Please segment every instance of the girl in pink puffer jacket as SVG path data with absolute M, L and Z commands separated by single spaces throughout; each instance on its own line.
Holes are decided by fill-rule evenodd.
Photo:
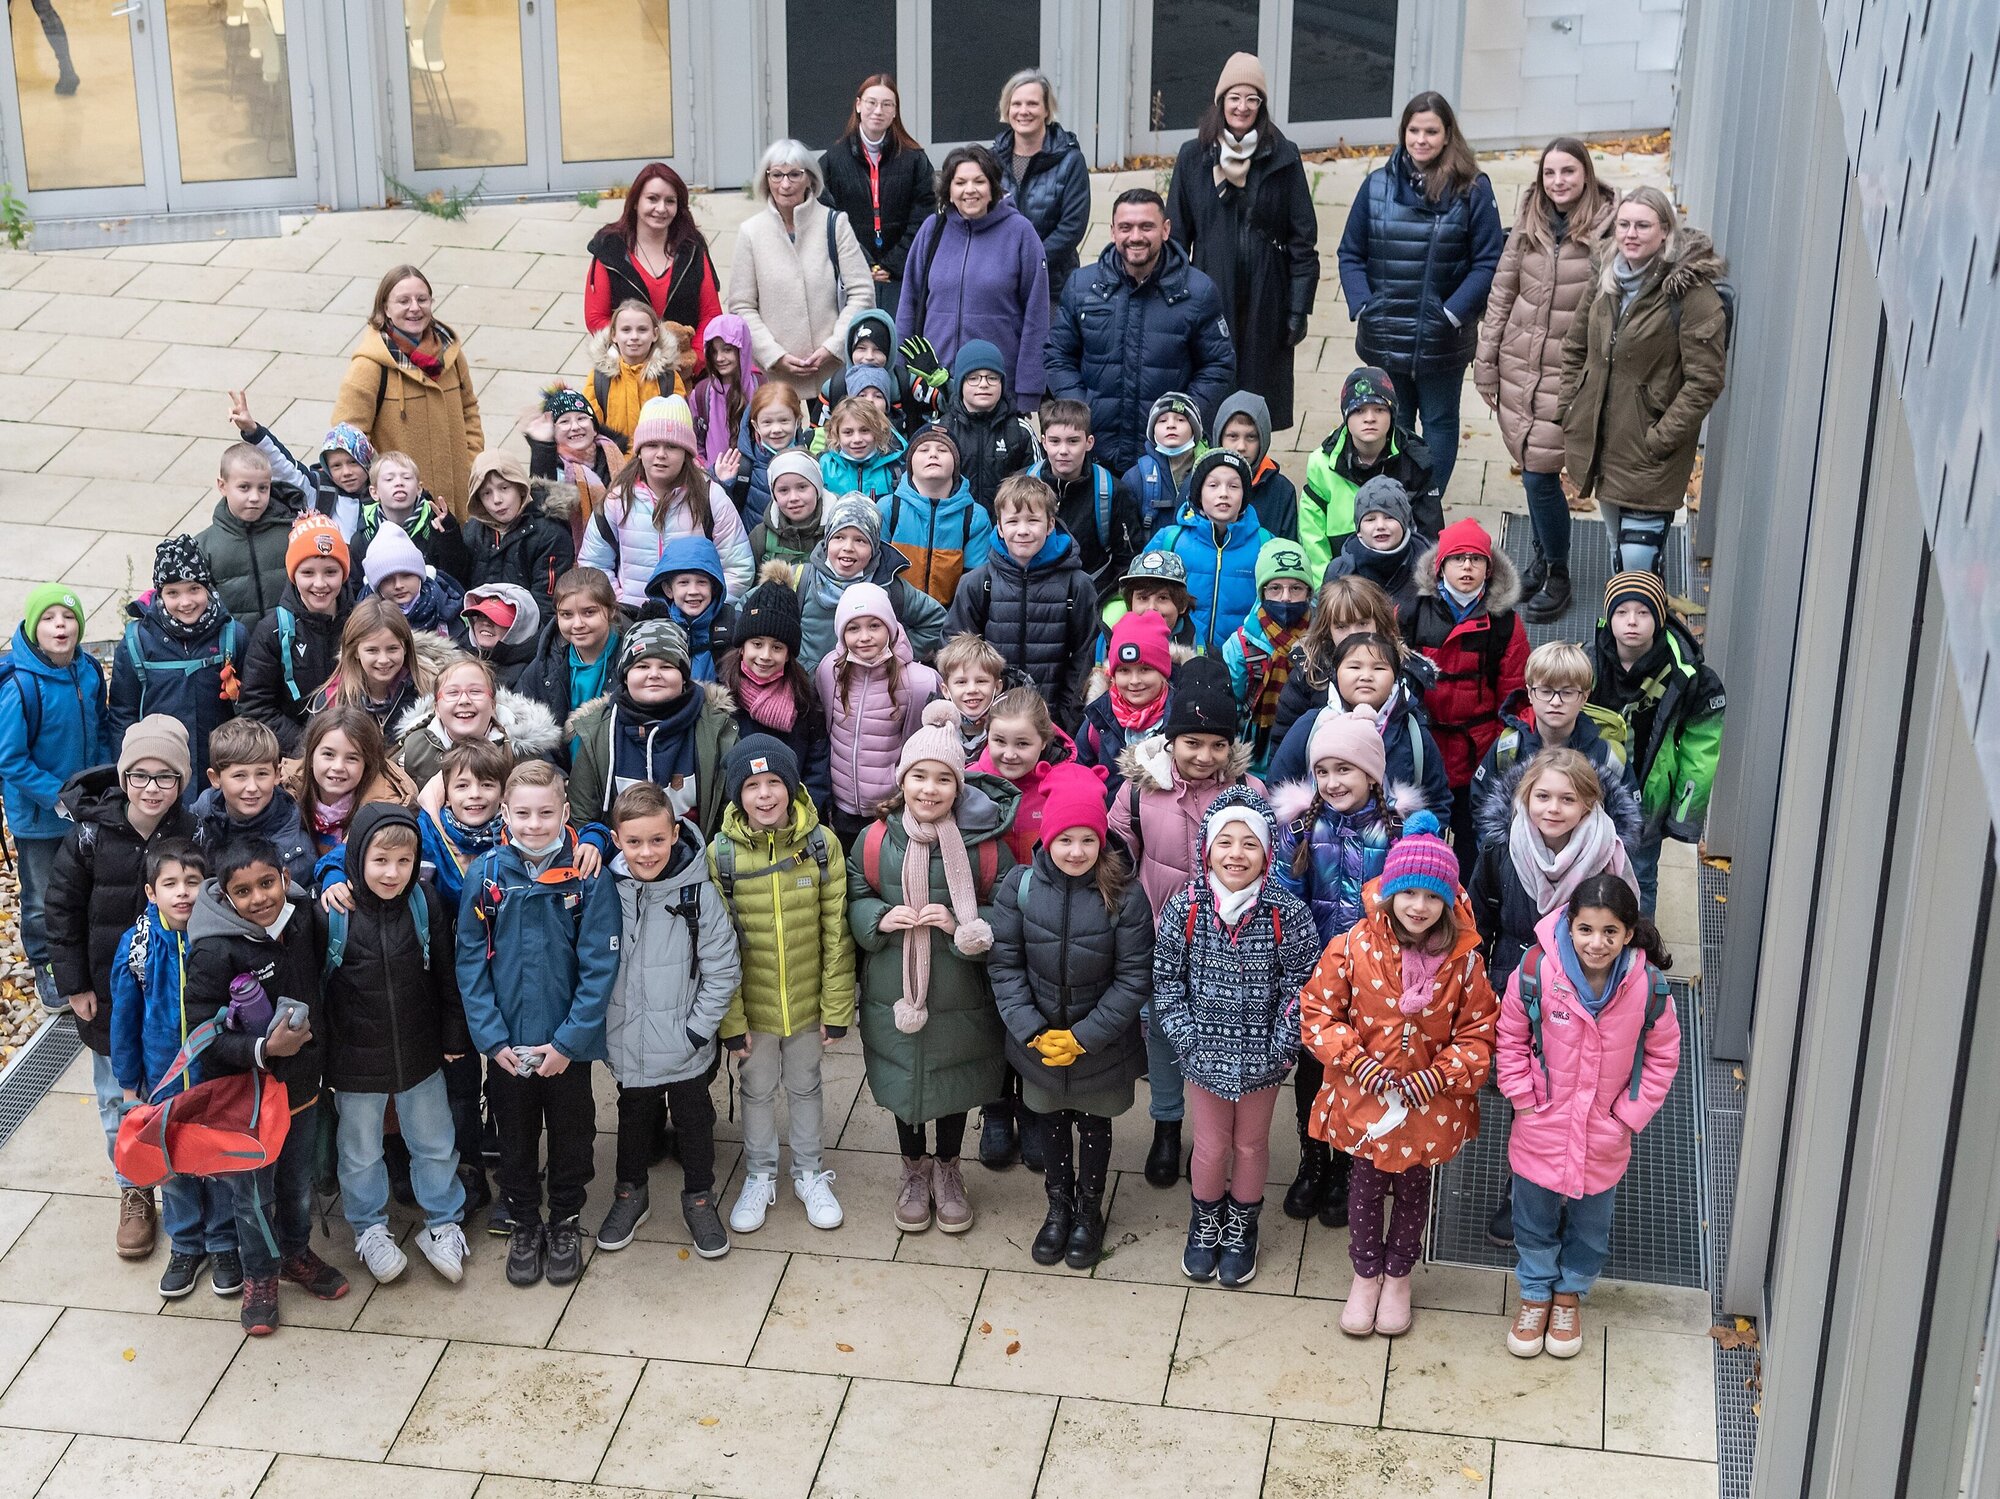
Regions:
M 1629 1163 L 1632 1137 L 1649 1123 L 1671 1089 L 1680 1061 L 1680 1027 L 1661 970 L 1670 964 L 1656 926 L 1642 914 L 1632 888 L 1616 874 L 1602 873 L 1583 880 L 1566 905 L 1550 912 L 1536 926 L 1536 942 L 1508 982 L 1501 1009 L 1495 1055 L 1498 1086 L 1515 1109 L 1509 1145 L 1520 1304 L 1506 1342 L 1518 1357 L 1572 1357 L 1583 1347 L 1579 1300 L 1599 1276 L 1608 1253 L 1616 1191 Z
M 940 680 L 933 669 L 915 662 L 909 641 L 885 589 L 873 583 L 854 583 L 845 590 L 835 613 L 836 646 L 818 665 L 813 675 L 831 743 L 832 827 L 844 846 L 850 846 L 873 818 L 877 805 L 897 791 L 896 768 L 903 744 L 923 723 L 923 709 L 940 692 Z

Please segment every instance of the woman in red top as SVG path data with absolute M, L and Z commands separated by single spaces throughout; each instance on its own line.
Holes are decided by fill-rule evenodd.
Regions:
M 682 177 L 668 165 L 655 161 L 639 171 L 624 199 L 621 217 L 598 232 L 587 247 L 592 258 L 586 280 L 584 316 L 587 329 L 593 334 L 609 322 L 616 306 L 627 299 L 647 301 L 663 321 L 684 325 L 691 334 L 682 340 L 684 377 L 700 368 L 707 324 L 722 311 L 716 273 L 703 235 L 688 208 L 688 192 Z

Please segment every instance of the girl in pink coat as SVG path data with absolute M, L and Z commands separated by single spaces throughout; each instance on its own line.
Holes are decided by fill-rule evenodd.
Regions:
M 1498 1085 L 1515 1110 L 1509 1146 L 1520 1303 L 1506 1343 L 1514 1355 L 1572 1357 L 1583 1348 L 1579 1300 L 1595 1282 L 1607 1257 L 1617 1188 L 1629 1164 L 1632 1137 L 1649 1123 L 1669 1092 L 1678 1068 L 1681 1029 L 1661 970 L 1670 965 L 1658 931 L 1623 878 L 1607 871 L 1584 879 L 1565 906 L 1546 914 L 1536 926 L 1536 942 L 1510 979 L 1502 1002 L 1495 1056 Z
M 924 706 L 940 692 L 936 672 L 914 661 L 909 640 L 884 588 L 865 581 L 848 587 L 835 612 L 836 647 L 816 666 L 813 679 L 828 723 L 833 801 L 832 827 L 844 846 L 850 846 L 873 818 L 878 805 L 897 790 L 896 768 L 904 743 L 922 726 Z

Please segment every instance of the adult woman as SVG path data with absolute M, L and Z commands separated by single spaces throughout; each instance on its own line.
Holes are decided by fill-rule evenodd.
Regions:
M 457 744 L 487 741 L 500 745 L 517 761 L 554 755 L 560 742 L 559 724 L 546 706 L 512 691 L 498 688 L 490 664 L 466 655 L 448 655 L 440 660 L 432 692 L 419 699 L 393 726 L 401 765 L 425 797 L 425 804 L 442 805 L 443 786 L 431 786 L 446 750 Z
M 893 75 L 880 73 L 868 76 L 859 88 L 845 133 L 819 160 L 825 184 L 824 203 L 845 214 L 869 263 L 876 306 L 893 312 L 899 303 L 905 262 L 917 228 L 934 209 L 934 167 L 923 149 L 905 128 L 900 116 L 900 98 Z
M 732 263 L 727 309 L 741 316 L 749 327 L 754 357 L 768 377 L 792 386 L 804 399 L 816 396 L 825 367 L 843 362 L 845 332 L 855 313 L 873 306 L 873 282 L 866 258 L 845 215 L 818 202 L 823 185 L 818 164 L 800 141 L 787 138 L 773 143 L 764 154 L 751 190 L 764 207 L 740 225 Z
M 1385 165 L 1369 174 L 1350 211 L 1338 252 L 1343 295 L 1357 323 L 1356 348 L 1361 361 L 1411 379 L 1437 490 L 1444 495 L 1457 457 L 1460 400 L 1465 370 L 1475 352 L 1478 325 L 1503 248 L 1503 232 L 1491 186 L 1460 132 L 1451 106 L 1439 93 L 1427 91 L 1414 96 L 1402 110 L 1398 147 Z
M 335 400 L 332 423 L 349 423 L 364 433 L 377 453 L 399 451 L 416 459 L 423 487 L 450 504 L 455 519 L 465 519 L 472 461 L 485 445 L 476 395 L 463 350 L 453 330 L 434 319 L 432 284 L 415 265 L 392 266 L 378 285 L 368 324 Z
M 1280 132 L 1268 114 L 1266 77 L 1255 55 L 1238 52 L 1224 64 L 1210 109 L 1202 117 L 1196 138 L 1180 148 L 1167 204 L 1171 235 L 1221 292 L 1236 350 L 1238 388 L 1262 395 L 1270 406 L 1273 431 L 1293 426 L 1293 349 L 1304 337 L 1318 282 L 1317 220 L 1298 148 Z
M 1594 273 L 1592 254 L 1610 226 L 1617 195 L 1598 180 L 1588 148 L 1575 138 L 1561 137 L 1546 146 L 1498 268 L 1480 332 L 1474 371 L 1476 389 L 1497 416 L 1508 451 L 1520 466 L 1535 538 L 1535 556 L 1522 578 L 1525 617 L 1543 623 L 1557 618 L 1571 602 L 1569 513 L 1560 477 L 1564 458 L 1562 430 L 1557 419 L 1564 339 L 1586 297 Z
M 1037 407 L 1046 386 L 1042 357 L 1049 324 L 1048 274 L 1042 243 L 1026 216 L 1003 194 L 1001 169 L 993 153 L 982 145 L 955 147 L 946 157 L 937 177 L 943 211 L 926 220 L 913 241 L 897 320 L 899 329 L 928 338 L 941 364 L 948 368 L 961 347 L 977 338 L 990 341 L 999 349 L 1006 368 L 1006 389 L 1022 411 Z
M 1070 274 L 1079 267 L 1079 245 L 1088 225 L 1090 205 L 1088 164 L 1077 137 L 1054 120 L 1057 109 L 1055 90 L 1046 73 L 1031 67 L 1014 73 L 1002 88 L 997 114 L 1002 127 L 991 148 L 1001 170 L 1003 189 L 1034 228 L 1043 243 L 1051 308 L 1058 300 Z
M 715 269 L 704 238 L 688 206 L 688 192 L 682 177 L 668 165 L 655 161 L 640 170 L 625 195 L 620 218 L 600 229 L 587 246 L 592 259 L 586 279 L 584 316 L 587 329 L 594 334 L 611 322 L 616 306 L 628 300 L 646 301 L 663 321 L 689 329 L 681 337 L 683 375 L 700 368 L 707 324 L 722 311 Z
M 1667 527 L 1684 500 L 1703 421 L 1725 383 L 1727 312 L 1717 285 L 1727 268 L 1707 235 L 1679 224 L 1670 199 L 1655 187 L 1628 190 L 1617 206 L 1610 240 L 1598 251 L 1599 272 L 1588 302 L 1564 339 L 1560 407 L 1567 470 L 1583 495 L 1596 495 L 1622 569 L 1663 572 L 1661 545 Z

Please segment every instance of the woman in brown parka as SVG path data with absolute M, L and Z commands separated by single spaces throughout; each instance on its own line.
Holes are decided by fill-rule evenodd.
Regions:
M 1582 495 L 1595 496 L 1616 548 L 1614 566 L 1663 574 L 1664 533 L 1685 499 L 1704 419 L 1724 388 L 1729 313 L 1719 287 L 1727 267 L 1707 235 L 1680 224 L 1665 193 L 1643 186 L 1625 193 L 1615 213 L 1611 236 L 1597 252 L 1598 280 L 1565 339 L 1560 418 L 1564 430 L 1566 470 Z
M 1520 468 L 1534 535 L 1534 558 L 1522 576 L 1523 613 L 1530 621 L 1547 622 L 1560 616 L 1571 602 L 1569 512 L 1561 481 L 1564 458 L 1563 433 L 1557 417 L 1564 339 L 1593 282 L 1593 251 L 1610 230 L 1617 194 L 1599 181 L 1587 145 L 1564 136 L 1546 146 L 1499 265 L 1480 330 L 1474 369 L 1476 389 L 1498 419 L 1507 449 Z
M 476 394 L 463 349 L 452 329 L 434 318 L 431 283 L 416 266 L 405 264 L 390 269 L 379 283 L 368 325 L 337 395 L 332 421 L 352 424 L 367 434 L 377 453 L 400 451 L 415 459 L 423 488 L 449 502 L 455 519 L 464 522 L 473 460 L 485 445 Z

